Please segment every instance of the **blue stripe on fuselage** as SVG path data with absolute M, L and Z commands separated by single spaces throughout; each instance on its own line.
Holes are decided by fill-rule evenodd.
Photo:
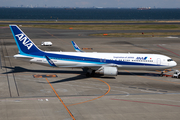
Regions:
M 144 63 L 140 63 L 125 61 L 119 61 L 104 59 L 97 58 L 85 57 L 77 56 L 69 55 L 65 55 L 52 53 L 48 53 L 41 51 L 43 52 L 37 52 L 30 54 L 24 54 L 22 55 L 33 57 L 40 58 L 44 58 L 44 56 L 48 56 L 50 59 L 59 60 L 67 61 L 78 62 L 88 63 L 97 64 L 110 64 L 125 65 L 138 65 L 153 66 L 164 66 L 162 65 L 154 64 Z

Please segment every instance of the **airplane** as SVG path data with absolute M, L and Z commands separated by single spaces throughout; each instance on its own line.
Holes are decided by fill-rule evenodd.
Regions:
M 52 67 L 67 68 L 79 68 L 86 72 L 87 77 L 95 75 L 93 74 L 95 73 L 102 74 L 106 76 L 117 76 L 118 72 L 118 70 L 125 70 L 123 69 L 130 70 L 160 70 L 160 71 L 171 68 L 177 65 L 177 63 L 167 56 L 158 54 L 150 54 L 128 53 L 109 53 L 87 52 L 52 52 L 50 51 L 48 52 L 40 50 L 22 30 L 16 25 L 9 25 L 18 48 L 19 52 L 18 54 L 14 55 L 14 58 L 16 58 L 28 61 L 28 62 L 35 63 L 43 65 Z

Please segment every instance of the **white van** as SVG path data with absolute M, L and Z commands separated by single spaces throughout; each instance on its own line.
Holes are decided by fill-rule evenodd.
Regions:
M 42 42 L 41 45 L 44 46 L 52 46 L 52 42 L 48 41 L 44 41 L 46 42 Z

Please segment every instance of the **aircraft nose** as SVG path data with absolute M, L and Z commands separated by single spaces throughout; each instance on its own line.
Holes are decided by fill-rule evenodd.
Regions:
M 174 60 L 174 66 L 177 66 L 177 64 Z
M 171 65 L 172 67 L 177 66 L 177 63 L 174 61 L 172 61 Z

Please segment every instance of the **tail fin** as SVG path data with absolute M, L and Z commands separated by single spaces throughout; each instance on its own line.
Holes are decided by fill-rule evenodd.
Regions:
M 15 40 L 19 50 L 20 54 L 25 54 L 23 53 L 27 54 L 30 54 L 36 52 L 41 52 L 41 51 L 28 37 L 17 25 L 9 25 Z
M 77 52 L 85 52 L 83 51 L 82 51 L 74 41 L 71 41 L 72 44 L 74 48 Z

